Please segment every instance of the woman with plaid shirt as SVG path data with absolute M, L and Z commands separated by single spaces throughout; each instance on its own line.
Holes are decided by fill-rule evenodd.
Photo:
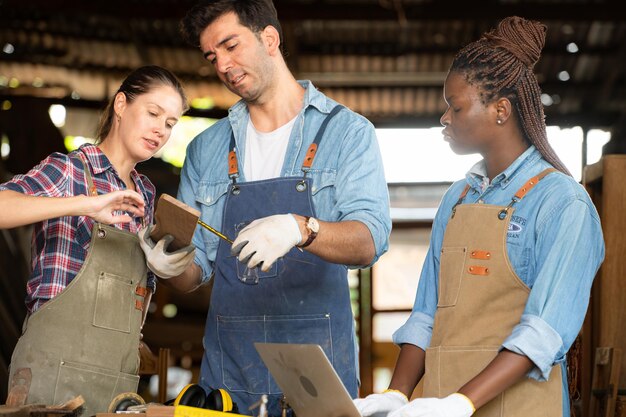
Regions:
M 187 107 L 187 100 L 179 80 L 168 70 L 155 66 L 146 66 L 133 71 L 123 82 L 103 113 L 95 145 L 87 144 L 68 154 L 53 153 L 28 172 L 0 185 L 0 229 L 34 224 L 32 247 L 32 272 L 28 280 L 26 302 L 28 313 L 11 362 L 9 386 L 30 381 L 27 403 L 59 404 L 80 394 L 85 400 L 85 416 L 106 411 L 110 402 L 118 393 L 136 390 L 138 381 L 140 331 L 151 295 L 155 288 L 155 277 L 148 269 L 136 234 L 142 225 L 152 221 L 156 187 L 135 169 L 136 164 L 152 157 L 169 139 L 172 129 Z

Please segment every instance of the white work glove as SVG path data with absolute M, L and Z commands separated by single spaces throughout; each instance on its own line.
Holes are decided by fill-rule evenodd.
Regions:
M 464 395 L 459 393 L 455 393 L 441 399 L 437 398 L 419 398 L 412 401 L 398 410 L 390 413 L 388 417 L 469 417 L 474 414 L 475 409 L 471 401 Z
M 231 248 L 231 255 L 237 256 L 240 261 L 247 264 L 248 268 L 253 268 L 262 263 L 261 269 L 266 272 L 278 258 L 282 257 L 292 248 L 301 242 L 302 238 L 298 224 L 293 215 L 289 214 L 281 214 L 266 217 L 255 220 L 240 231 Z
M 177 250 L 173 252 L 169 252 L 165 249 L 175 238 L 171 235 L 167 234 L 155 244 L 150 235 L 153 226 L 149 225 L 138 232 L 140 245 L 145 255 L 148 267 L 153 272 L 159 277 L 165 279 L 180 275 L 191 263 L 195 256 L 195 246 L 191 245 Z
M 397 391 L 387 391 L 379 394 L 371 394 L 361 399 L 354 399 L 353 401 L 360 414 L 364 417 L 382 417 L 386 416 L 391 412 L 399 409 L 409 403 L 405 395 Z

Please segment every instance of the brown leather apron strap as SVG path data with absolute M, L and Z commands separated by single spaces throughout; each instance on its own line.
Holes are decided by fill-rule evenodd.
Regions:
M 98 194 L 97 189 L 94 184 L 92 176 L 88 165 L 79 152 L 78 154 L 80 159 L 83 165 L 86 181 L 87 179 L 88 191 L 88 195 L 91 196 L 97 196 Z
M 331 119 L 340 111 L 345 107 L 341 105 L 336 105 L 326 117 L 322 123 L 313 141 L 307 150 L 302 166 L 302 170 L 305 174 L 310 170 L 314 160 L 317 150 L 322 139 L 327 126 Z
M 459 198 L 453 207 L 451 217 L 455 217 L 454 216 L 456 212 L 456 207 L 461 204 L 464 199 L 466 196 L 470 188 L 470 186 L 471 185 L 467 184 L 466 185 L 459 197 Z
M 239 176 L 238 167 L 238 160 L 236 154 L 235 148 L 234 147 L 229 151 L 228 156 L 228 174 L 229 178 L 233 179 L 233 181 Z M 234 142 L 234 133 L 233 136 L 232 142 Z
M 554 168 L 548 168 L 536 176 L 532 178 L 526 183 L 515 193 L 515 197 L 519 200 L 523 199 L 528 192 L 537 185 L 539 181 L 549 174 L 553 172 L 558 171 Z
M 549 174 L 553 172 L 558 171 L 554 168 L 547 168 L 536 176 L 532 178 L 523 185 L 515 194 L 512 199 L 510 203 L 498 213 L 498 218 L 503 221 L 506 217 L 510 208 L 515 204 L 525 197 L 532 188 L 537 185 L 539 181 Z

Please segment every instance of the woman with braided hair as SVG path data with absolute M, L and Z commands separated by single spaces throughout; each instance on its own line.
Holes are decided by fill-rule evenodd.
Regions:
M 502 19 L 496 28 L 461 50 L 454 59 L 444 85 L 444 98 L 448 106 L 441 119 L 444 138 L 458 154 L 480 153 L 484 158 L 469 170 L 465 179 L 454 183 L 444 195 L 433 225 L 430 246 L 423 268 L 412 313 L 406 323 L 394 333 L 394 341 L 401 349 L 388 391 L 354 400 L 362 416 L 387 415 L 394 417 L 443 416 L 451 417 L 486 416 L 526 417 L 570 415 L 565 362 L 566 354 L 580 330 L 587 308 L 592 281 L 604 257 L 604 244 L 598 215 L 584 188 L 573 179 L 548 143 L 538 83 L 532 70 L 544 45 L 546 26 L 516 16 Z M 420 379 L 423 383 L 423 398 L 408 400 Z

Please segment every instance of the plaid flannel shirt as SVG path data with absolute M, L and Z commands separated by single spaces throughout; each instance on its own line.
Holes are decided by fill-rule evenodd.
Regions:
M 94 219 L 84 216 L 66 216 L 47 220 L 34 224 L 32 247 L 32 272 L 28 280 L 26 303 L 29 312 L 34 312 L 46 302 L 63 291 L 80 270 L 88 252 Z M 24 175 L 17 175 L 11 180 L 0 185 L 0 190 L 10 190 L 33 196 L 66 197 L 88 194 L 83 164 L 80 159 L 79 153 L 90 167 L 94 184 L 99 194 L 125 189 L 125 185 L 108 159 L 97 146 L 86 144 L 69 154 L 53 153 Z M 147 225 L 152 223 L 155 195 L 155 188 L 148 178 L 133 169 L 131 176 L 137 190 L 143 196 L 145 203 L 145 220 Z M 134 233 L 138 232 L 143 223 L 141 218 L 136 218 L 129 223 L 113 225 L 114 227 Z M 156 279 L 153 273 L 148 271 L 148 287 L 154 292 L 156 284 Z

